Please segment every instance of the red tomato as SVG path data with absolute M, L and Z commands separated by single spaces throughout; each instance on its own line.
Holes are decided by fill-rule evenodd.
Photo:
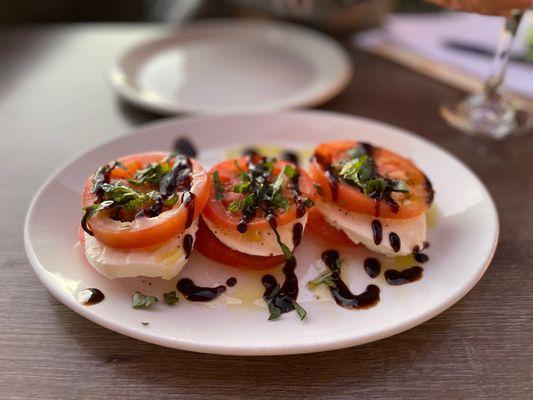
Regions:
M 184 231 L 188 213 L 185 206 L 178 202 L 174 207 L 152 218 L 143 217 L 135 219 L 127 224 L 111 219 L 106 212 L 100 212 L 89 219 L 87 223 L 90 229 L 98 240 L 107 246 L 121 248 L 136 248 L 152 246 L 166 241 Z M 118 160 L 127 167 L 127 172 L 115 167 L 111 174 L 111 180 L 130 178 L 138 169 L 146 167 L 149 163 L 158 162 L 167 157 L 168 153 L 158 152 L 151 152 L 124 157 Z M 195 196 L 193 220 L 198 217 L 204 207 L 209 195 L 210 183 L 204 170 L 197 161 L 191 159 L 192 167 L 192 180 L 191 191 Z M 83 207 L 89 206 L 95 203 L 98 198 L 90 191 L 92 184 L 92 176 L 85 183 L 83 191 Z
M 284 263 L 285 259 L 283 255 L 267 257 L 246 254 L 232 249 L 223 244 L 211 231 L 204 222 L 202 218 L 199 219 L 199 228 L 197 232 L 195 243 L 195 248 L 199 250 L 205 256 L 215 261 L 235 267 L 258 270 L 270 269 Z
M 336 202 L 347 210 L 360 213 L 379 216 L 385 218 L 395 218 L 402 219 L 415 217 L 425 212 L 431 204 L 433 197 L 433 191 L 430 182 L 424 174 L 409 160 L 382 148 L 374 147 L 372 156 L 378 173 L 385 178 L 403 180 L 408 187 L 410 193 L 402 193 L 396 192 L 392 193 L 392 197 L 399 207 L 396 213 L 384 199 L 378 200 L 366 195 L 358 189 L 340 180 L 338 187 Z M 320 187 L 321 195 L 324 201 L 333 202 L 333 193 L 325 171 L 322 165 L 324 162 L 329 164 L 348 159 L 347 151 L 357 146 L 357 141 L 341 141 L 320 144 L 314 152 L 317 157 L 313 158 L 310 167 L 310 175 L 316 184 Z
M 312 233 L 316 237 L 332 246 L 356 246 L 343 231 L 336 228 L 328 223 L 316 208 L 312 208 L 309 212 L 306 226 L 306 230 Z
M 217 171 L 224 190 L 224 196 L 223 200 L 216 200 L 215 185 L 212 185 L 209 198 L 202 215 L 217 226 L 231 227 L 235 227 L 242 218 L 242 213 L 238 212 L 230 212 L 227 208 L 228 204 L 244 196 L 237 193 L 233 193 L 233 185 L 239 182 L 237 165 L 242 170 L 247 170 L 247 157 L 243 157 L 238 160 L 226 160 L 214 166 L 209 172 L 210 182 L 213 178 L 214 171 Z M 305 171 L 298 168 L 299 176 L 298 185 L 303 199 L 309 198 L 314 200 L 315 196 L 315 192 L 312 181 Z M 278 227 L 292 222 L 297 219 L 295 203 L 292 196 L 289 192 L 286 196 L 289 201 L 289 207 L 287 211 L 277 213 L 278 219 Z M 248 230 L 260 229 L 258 230 L 270 229 L 270 225 L 263 215 L 259 212 L 256 217 L 251 220 L 248 225 Z M 288 163 L 284 161 L 277 161 L 274 166 L 273 176 L 277 176 Z M 283 190 L 287 193 L 287 187 Z

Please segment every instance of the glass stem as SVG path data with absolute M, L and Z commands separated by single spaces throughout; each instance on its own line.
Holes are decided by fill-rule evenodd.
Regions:
M 491 73 L 484 86 L 484 91 L 487 96 L 495 95 L 499 86 L 503 82 L 507 65 L 512 53 L 512 48 L 514 39 L 524 12 L 521 10 L 513 10 L 511 14 L 507 18 L 506 16 L 505 26 L 500 39 L 496 55 L 492 64 Z

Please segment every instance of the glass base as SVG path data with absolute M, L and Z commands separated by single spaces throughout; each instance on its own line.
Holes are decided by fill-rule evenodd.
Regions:
M 440 114 L 448 123 L 462 132 L 474 135 L 500 139 L 512 134 L 521 133 L 530 126 L 531 120 L 526 112 L 520 109 L 514 104 L 504 99 L 497 93 L 489 94 L 482 93 L 471 95 L 456 105 L 450 106 L 442 106 L 440 109 Z

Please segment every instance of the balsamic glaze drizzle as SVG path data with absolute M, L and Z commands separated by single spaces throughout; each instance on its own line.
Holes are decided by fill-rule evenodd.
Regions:
M 222 285 L 214 287 L 203 287 L 195 285 L 191 279 L 187 278 L 183 278 L 178 281 L 176 287 L 179 292 L 182 293 L 187 300 L 195 302 L 205 302 L 212 301 L 226 291 L 226 287 Z
M 299 291 L 298 286 L 298 280 L 295 273 L 296 264 L 296 260 L 294 257 L 286 262 L 282 270 L 285 278 L 283 283 L 276 294 L 272 298 L 272 303 L 280 309 L 282 314 L 294 310 L 294 303 L 297 299 Z M 278 285 L 278 283 L 275 277 L 269 274 L 263 276 L 261 280 L 265 290 L 263 294 L 263 298 L 267 303 L 271 297 L 273 292 Z
M 417 261 L 419 263 L 426 263 L 428 260 L 429 262 L 429 257 L 425 254 L 421 253 L 414 253 L 413 256 L 416 262 Z
M 187 260 L 190 256 L 193 248 L 194 239 L 192 235 L 188 234 L 184 236 L 183 247 L 185 253 L 185 257 Z
M 373 239 L 375 244 L 378 245 L 382 242 L 383 235 L 381 222 L 378 220 L 373 220 L 371 224 L 372 228 L 373 235 Z
M 376 278 L 380 274 L 381 270 L 381 263 L 375 258 L 366 258 L 364 261 L 364 268 L 368 275 L 372 278 Z
M 335 250 L 327 250 L 322 253 L 322 259 L 331 271 L 331 277 L 333 284 L 329 288 L 332 295 L 336 303 L 344 308 L 359 309 L 371 307 L 378 303 L 380 299 L 380 290 L 378 286 L 374 285 L 368 285 L 365 291 L 357 295 L 353 294 L 340 276 L 340 269 L 337 264 L 339 257 L 339 253 Z
M 389 270 L 385 271 L 385 278 L 388 284 L 395 286 L 411 283 L 418 280 L 422 277 L 423 273 L 423 268 L 419 266 L 415 266 L 401 271 L 397 270 Z
M 99 303 L 105 299 L 105 294 L 104 296 L 103 292 L 96 288 L 88 288 L 83 290 L 79 293 L 86 291 L 88 291 L 91 293 L 89 298 L 82 303 L 84 305 L 93 305 Z
M 400 250 L 401 246 L 401 242 L 400 238 L 395 232 L 391 232 L 389 235 L 389 241 L 391 246 L 394 251 L 394 252 L 398 252 Z
M 226 280 L 226 284 L 228 287 L 232 287 L 236 285 L 237 283 L 237 279 L 235 277 L 231 277 Z
M 182 154 L 188 157 L 190 157 L 195 158 L 197 154 L 197 151 L 195 147 L 187 138 L 183 137 L 181 137 L 176 140 L 174 144 L 173 149 L 177 154 Z
M 299 155 L 294 152 L 286 150 L 281 155 L 281 159 L 287 161 L 296 165 L 299 165 Z
M 296 223 L 293 228 L 293 241 L 294 247 L 297 247 L 301 242 L 303 234 L 303 225 L 300 223 Z
M 182 203 L 186 209 L 187 211 L 187 216 L 185 224 L 185 229 L 189 228 L 192 224 L 194 218 L 195 210 L 195 203 L 196 195 L 193 193 L 189 191 L 183 193 L 182 199 Z

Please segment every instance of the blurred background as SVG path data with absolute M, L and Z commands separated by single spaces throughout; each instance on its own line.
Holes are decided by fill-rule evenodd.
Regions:
M 0 5 L 0 22 L 4 24 L 28 23 L 76 22 L 103 21 L 110 22 L 129 21 L 176 22 L 191 17 L 235 16 L 244 15 L 266 15 L 278 11 L 278 17 L 286 16 L 280 2 L 275 0 L 111 0 L 78 1 L 64 0 L 26 0 L 22 2 L 18 0 L 1 0 Z M 361 2 L 346 0 L 323 0 L 324 7 L 331 9 L 337 6 L 338 12 L 328 12 L 327 17 L 318 17 L 310 24 L 337 30 L 352 30 L 377 24 L 389 11 L 437 11 L 438 7 L 419 0 L 377 0 Z M 300 20 L 310 21 L 303 16 Z M 305 1 L 296 1 L 295 3 L 305 3 Z M 298 19 L 293 15 L 291 19 Z

